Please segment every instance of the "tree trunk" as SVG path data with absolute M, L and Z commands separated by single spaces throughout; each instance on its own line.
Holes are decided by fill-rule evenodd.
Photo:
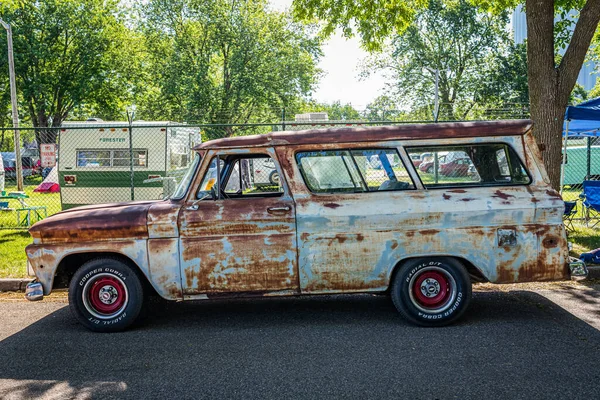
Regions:
M 554 0 L 526 0 L 528 78 L 531 113 L 531 117 L 534 122 L 534 135 L 542 150 L 542 156 L 552 187 L 556 189 L 560 189 L 560 171 L 562 159 L 562 136 L 564 115 L 568 101 L 592 38 L 600 20 L 600 0 L 588 0 L 582 9 L 567 50 L 557 68 L 555 64 L 554 41 Z

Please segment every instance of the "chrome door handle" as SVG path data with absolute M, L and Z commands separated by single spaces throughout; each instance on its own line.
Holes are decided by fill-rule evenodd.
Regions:
M 291 210 L 292 209 L 288 206 L 283 206 L 285 207 L 271 207 L 267 208 L 267 211 L 270 212 L 287 212 Z

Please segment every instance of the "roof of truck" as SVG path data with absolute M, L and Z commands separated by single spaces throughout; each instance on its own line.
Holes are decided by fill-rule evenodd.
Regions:
M 498 121 L 456 122 L 446 123 L 406 124 L 371 127 L 350 127 L 274 132 L 266 134 L 225 138 L 208 141 L 193 148 L 199 150 L 219 148 L 237 148 L 288 145 L 371 142 L 395 140 L 418 139 L 436 139 L 522 135 L 532 128 L 532 120 L 500 120 Z

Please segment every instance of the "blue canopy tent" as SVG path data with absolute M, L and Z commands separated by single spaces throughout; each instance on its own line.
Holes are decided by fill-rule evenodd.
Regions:
M 564 174 L 567 150 L 567 141 L 568 137 L 587 137 L 587 176 L 590 176 L 591 162 L 591 146 L 590 137 L 600 137 L 600 97 L 586 101 L 576 106 L 568 106 L 565 113 L 563 133 L 564 139 L 564 144 L 562 165 L 561 172 L 561 191 L 564 181 Z

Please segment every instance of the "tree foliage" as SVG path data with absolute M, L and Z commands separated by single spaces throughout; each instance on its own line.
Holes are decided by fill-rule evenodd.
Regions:
M 319 74 L 316 64 L 321 54 L 320 41 L 307 27 L 292 22 L 285 14 L 269 11 L 265 0 L 234 1 L 218 0 L 151 0 L 143 9 L 143 31 L 146 39 L 155 86 L 141 102 L 141 112 L 150 117 L 167 114 L 170 119 L 216 123 L 245 123 L 264 119 L 268 115 L 271 119 L 279 117 L 280 110 L 296 98 L 307 95 L 311 92 Z M 234 134 L 231 129 L 226 133 Z
M 543 154 L 543 159 L 552 184 L 557 189 L 559 185 L 562 132 L 562 120 L 566 106 L 589 47 L 600 20 L 600 0 L 469 0 L 484 10 L 489 10 L 498 14 L 524 3 L 528 30 L 527 51 L 528 82 L 531 116 L 535 124 L 534 135 L 546 150 Z M 324 33 L 330 33 L 336 28 L 341 28 L 349 36 L 358 31 L 365 47 L 372 49 L 377 48 L 393 34 L 402 34 L 409 25 L 409 19 L 426 4 L 419 2 L 406 2 L 402 0 L 392 0 L 377 2 L 355 2 L 353 7 L 349 1 L 335 1 L 294 0 L 294 10 L 297 17 L 306 19 L 317 18 L 326 19 Z M 577 10 L 576 20 L 556 23 L 556 16 L 566 15 L 571 10 Z M 369 30 L 361 27 L 375 16 L 382 25 Z M 404 6 L 408 7 L 402 14 L 392 11 Z M 558 56 L 557 49 L 565 49 L 564 56 Z M 455 4 L 457 0 L 444 0 L 449 4 Z
M 119 108 L 118 101 L 123 92 L 120 84 L 127 79 L 117 70 L 118 62 L 114 62 L 123 54 L 122 42 L 128 31 L 122 23 L 117 0 L 46 0 L 42 2 L 25 0 L 3 3 L 0 7 L 0 16 L 12 26 L 17 85 L 30 123 L 36 127 L 57 127 L 78 107 L 87 107 L 93 111 Z M 0 48 L 0 69 L 7 69 L 6 42 L 2 41 Z M 43 141 L 54 141 L 55 133 L 50 129 Z M 38 136 L 38 143 L 43 139 Z
M 487 96 L 492 95 L 490 81 L 499 75 L 496 70 L 501 61 L 509 59 L 510 43 L 505 27 L 508 21 L 506 13 L 495 15 L 481 12 L 466 1 L 459 0 L 451 4 L 440 0 L 430 0 L 428 7 L 417 12 L 412 23 L 403 33 L 394 37 L 388 50 L 384 52 L 370 63 L 368 70 L 381 69 L 388 72 L 388 77 L 400 103 L 414 109 L 432 105 L 437 74 L 440 102 L 440 119 L 450 120 L 463 119 L 475 103 L 485 102 Z

